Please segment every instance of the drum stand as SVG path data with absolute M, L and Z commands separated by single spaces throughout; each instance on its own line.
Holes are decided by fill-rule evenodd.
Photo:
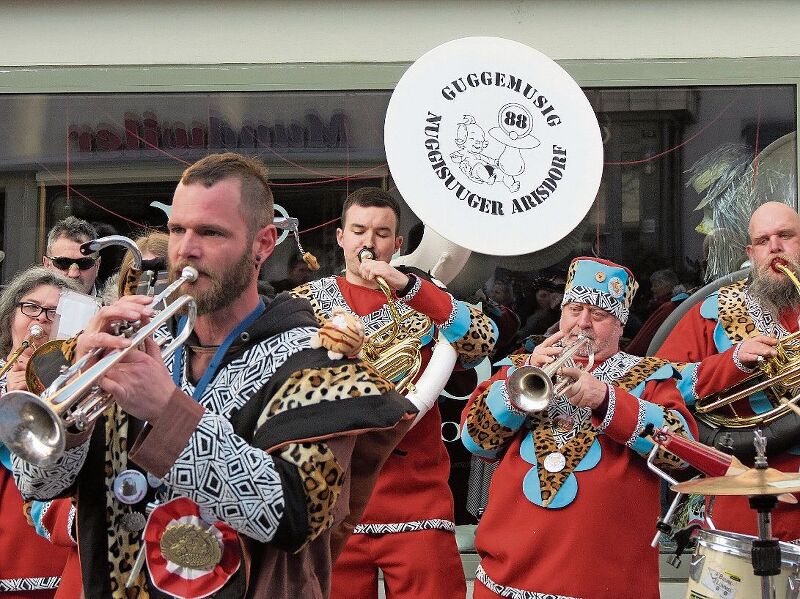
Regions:
M 781 573 L 781 554 L 779 540 L 772 538 L 771 523 L 771 511 L 776 507 L 778 500 L 777 495 L 754 495 L 749 497 L 749 506 L 758 513 L 758 539 L 753 541 L 752 548 L 752 562 L 754 574 L 761 577 L 762 599 L 775 599 L 775 591 L 771 577 Z M 766 456 L 766 440 L 758 430 L 754 436 L 754 442 L 756 449 L 756 456 L 754 466 L 755 470 L 766 470 L 768 466 Z

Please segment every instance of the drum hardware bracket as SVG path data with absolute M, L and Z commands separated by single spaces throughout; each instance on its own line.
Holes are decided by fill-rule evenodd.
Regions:
M 665 527 L 670 529 L 668 532 L 662 531 L 672 540 L 676 543 L 676 547 L 675 552 L 666 559 L 667 563 L 676 568 L 679 568 L 682 562 L 681 557 L 686 550 L 692 539 L 694 533 L 702 528 L 699 523 L 693 523 L 685 527 L 675 530 L 670 524 Z M 660 518 L 659 523 L 663 522 Z

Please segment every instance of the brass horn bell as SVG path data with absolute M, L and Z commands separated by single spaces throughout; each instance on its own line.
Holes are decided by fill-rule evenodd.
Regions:
M 536 414 L 545 410 L 553 398 L 563 394 L 567 387 L 573 383 L 573 379 L 558 374 L 559 370 L 579 351 L 585 348 L 591 348 L 590 339 L 581 333 L 572 344 L 565 346 L 561 354 L 552 362 L 542 367 L 538 367 L 529 365 L 518 368 L 506 379 L 506 385 L 509 401 L 514 407 L 527 414 Z M 587 370 L 592 367 L 594 360 L 594 353 L 590 349 Z

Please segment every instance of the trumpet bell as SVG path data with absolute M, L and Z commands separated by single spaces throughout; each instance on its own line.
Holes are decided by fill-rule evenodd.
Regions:
M 541 412 L 545 410 L 554 395 L 554 385 L 551 376 L 542 369 L 534 366 L 522 366 L 514 371 L 506 380 L 506 384 L 509 400 L 512 405 L 521 411 L 528 414 Z
M 585 369 L 590 370 L 594 363 L 594 351 L 589 338 L 583 334 L 579 334 L 574 342 L 564 347 L 560 355 L 551 362 L 542 367 L 538 367 L 529 365 L 518 368 L 506 378 L 506 387 L 509 400 L 514 407 L 528 414 L 535 414 L 545 410 L 554 397 L 561 395 L 574 381 L 570 378 L 559 374 L 560 369 L 567 364 L 573 364 L 572 359 L 575 354 L 583 350 L 588 350 L 588 362 Z
M 10 391 L 4 395 L 0 404 L 0 437 L 11 451 L 26 461 L 39 466 L 46 466 L 55 462 L 65 451 L 65 429 L 63 424 L 48 405 L 33 393 L 25 391 Z

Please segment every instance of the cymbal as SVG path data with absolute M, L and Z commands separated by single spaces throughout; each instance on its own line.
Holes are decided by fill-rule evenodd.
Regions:
M 711 495 L 748 496 L 759 495 L 781 495 L 793 493 L 800 493 L 800 476 L 796 473 L 789 474 L 770 468 L 762 470 L 751 468 L 738 475 L 700 478 L 677 484 L 670 487 L 675 491 L 688 494 Z M 781 500 L 791 503 L 797 503 L 797 499 L 792 497 L 793 501 L 787 501 L 789 495 L 785 498 L 781 496 Z

